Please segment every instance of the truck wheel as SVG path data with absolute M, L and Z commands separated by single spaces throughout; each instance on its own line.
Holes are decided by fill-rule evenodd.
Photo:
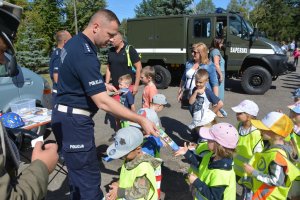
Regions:
M 167 69 L 160 65 L 156 65 L 154 66 L 155 70 L 155 83 L 157 88 L 160 89 L 164 89 L 168 87 L 171 81 L 171 75 L 168 69 Z
M 260 66 L 253 66 L 246 69 L 242 77 L 242 79 L 241 84 L 244 91 L 249 94 L 264 94 L 271 86 L 272 82 L 272 78 L 270 72 L 266 69 Z

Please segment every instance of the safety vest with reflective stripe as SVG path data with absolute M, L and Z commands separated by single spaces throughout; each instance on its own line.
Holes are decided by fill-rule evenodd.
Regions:
M 235 200 L 236 198 L 236 181 L 235 174 L 233 169 L 229 170 L 219 169 L 209 169 L 208 167 L 210 159 L 213 153 L 209 152 L 210 153 L 205 154 L 203 158 L 199 167 L 199 179 L 204 182 L 205 182 L 208 187 L 225 186 L 226 186 L 226 188 L 223 194 L 223 200 Z M 206 200 L 208 198 L 202 197 Z
M 253 156 L 255 147 L 259 144 L 263 147 L 263 144 L 260 130 L 257 129 L 250 132 L 246 135 L 239 135 L 239 140 L 236 149 L 236 154 L 234 158 L 234 170 L 237 176 L 242 177 L 244 173 L 243 166 L 244 163 L 248 163 L 248 162 L 252 156 Z M 238 126 L 238 131 L 239 129 L 239 128 L 242 124 L 240 123 Z
M 296 144 L 297 152 L 298 154 L 298 158 L 300 155 L 300 135 L 299 135 L 295 133 L 294 132 L 294 137 L 293 138 Z M 299 169 L 300 167 L 300 163 L 297 163 L 296 165 Z M 300 177 L 299 177 L 295 179 L 298 181 L 300 181 Z
M 122 188 L 127 188 L 132 187 L 136 178 L 141 177 L 145 175 L 150 182 L 151 183 L 151 187 L 149 192 L 147 200 L 157 200 L 158 198 L 156 182 L 155 174 L 154 169 L 150 163 L 146 162 L 143 162 L 141 163 L 133 169 L 129 170 L 128 171 L 123 163 L 121 170 L 119 182 L 119 187 Z M 141 200 L 145 198 L 140 198 Z
M 249 188 L 253 191 L 253 195 L 252 200 L 271 200 L 286 199 L 288 195 L 288 192 L 292 184 L 296 177 L 300 175 L 300 170 L 294 165 L 286 158 L 286 153 L 284 150 L 277 148 L 272 148 L 268 150 L 260 153 L 255 153 L 251 160 L 250 159 L 249 164 L 253 166 L 255 170 L 257 170 L 261 173 L 265 174 L 269 174 L 269 166 L 272 161 L 279 165 L 284 167 L 284 172 L 286 176 L 285 180 L 285 186 L 274 186 L 268 185 L 256 179 L 255 177 L 247 176 L 242 179 L 244 180 L 240 182 Z
M 198 143 L 195 150 L 195 154 L 198 155 L 199 155 L 204 152 L 207 151 L 207 154 L 209 150 L 208 149 L 208 145 L 207 141 L 205 141 L 203 142 Z M 195 167 L 191 166 L 190 166 L 188 170 L 188 173 L 193 173 L 199 177 L 198 175 L 199 169 Z

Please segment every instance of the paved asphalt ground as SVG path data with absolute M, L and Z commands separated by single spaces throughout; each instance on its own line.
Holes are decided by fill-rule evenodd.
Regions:
M 230 109 L 246 98 L 254 101 L 259 105 L 260 110 L 258 118 L 261 118 L 269 112 L 279 109 L 288 114 L 287 105 L 292 103 L 291 93 L 296 88 L 300 87 L 300 69 L 299 65 L 297 71 L 280 77 L 273 83 L 271 89 L 263 95 L 248 95 L 243 92 L 240 85 L 240 81 L 231 79 L 226 81 L 226 86 L 224 107 L 228 114 L 228 118 L 218 119 L 219 123 L 223 121 L 236 124 L 236 120 L 235 113 Z M 163 177 L 161 189 L 162 191 L 162 199 L 174 199 L 178 200 L 185 199 L 192 199 L 189 192 L 188 187 L 184 180 L 183 174 L 185 174 L 188 166 L 183 157 L 174 157 L 172 152 L 167 146 L 161 150 L 161 156 L 164 162 L 162 170 Z M 180 105 L 176 100 L 178 87 L 170 87 L 164 90 L 158 92 L 165 94 L 171 106 L 170 108 L 165 108 L 159 115 L 161 119 L 162 125 L 166 132 L 180 145 L 185 141 L 191 139 L 187 130 L 187 126 L 191 121 L 191 117 L 188 111 L 180 109 Z M 107 163 L 102 161 L 101 157 L 103 156 L 110 142 L 111 137 L 114 132 L 110 124 L 110 120 L 103 111 L 99 111 L 94 117 L 95 125 L 95 132 L 96 144 L 99 154 L 99 164 L 101 168 L 101 177 L 102 175 L 101 189 L 106 193 L 109 184 L 113 180 L 117 180 L 122 160 L 117 160 Z M 68 199 L 68 189 L 67 178 L 64 174 L 54 171 L 49 178 L 53 179 L 49 185 L 47 199 L 50 200 L 58 200 Z M 136 107 L 140 109 L 141 103 L 141 97 L 143 86 L 140 86 L 139 92 L 136 98 Z

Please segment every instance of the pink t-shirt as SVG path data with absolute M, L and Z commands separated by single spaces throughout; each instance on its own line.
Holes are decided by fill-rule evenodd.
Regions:
M 158 92 L 156 86 L 154 84 L 150 84 L 146 86 L 145 86 L 142 97 L 142 108 L 150 108 L 150 104 L 152 101 L 153 96 L 157 94 Z

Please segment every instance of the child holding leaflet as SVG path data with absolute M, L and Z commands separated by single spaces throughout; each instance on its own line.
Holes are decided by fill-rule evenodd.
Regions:
M 127 127 L 119 130 L 116 135 L 115 142 L 108 147 L 107 152 L 108 156 L 114 159 L 125 157 L 125 160 L 121 168 L 120 177 L 118 182 L 113 182 L 110 186 L 109 184 L 110 189 L 108 194 L 106 195 L 106 199 L 110 200 L 121 199 L 138 199 L 157 200 L 158 198 L 156 182 L 155 177 L 155 169 L 161 165 L 161 160 L 153 158 L 153 157 L 142 152 L 143 135 L 141 131 L 134 127 Z
M 198 176 L 192 173 L 188 175 L 188 183 L 192 185 L 193 194 L 196 199 L 204 199 L 227 200 L 236 200 L 236 180 L 234 171 L 232 166 L 233 162 L 233 158 L 232 157 L 238 141 L 238 133 L 234 126 L 230 124 L 226 123 L 219 123 L 214 125 L 210 128 L 202 127 L 200 130 L 200 136 L 208 140 L 208 147 L 211 152 L 209 152 L 202 157 L 199 157 L 188 150 L 185 142 L 185 146 L 180 148 L 180 150 L 175 153 L 175 156 L 182 155 L 193 165 L 199 169 Z

